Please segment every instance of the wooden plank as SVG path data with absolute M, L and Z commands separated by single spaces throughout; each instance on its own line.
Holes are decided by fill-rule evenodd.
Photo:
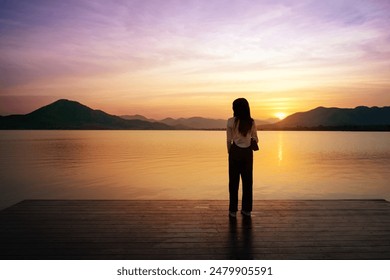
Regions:
M 25 200 L 0 212 L 0 259 L 262 259 L 390 259 L 390 203 L 384 200 L 285 200 L 255 201 L 252 219 L 244 219 L 240 214 L 236 220 L 229 219 L 227 215 L 227 201 L 194 201 L 190 200 L 172 201 L 85 200 Z

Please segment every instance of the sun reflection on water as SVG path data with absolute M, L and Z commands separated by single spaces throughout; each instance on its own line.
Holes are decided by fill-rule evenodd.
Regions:
M 278 166 L 281 166 L 283 159 L 283 133 L 281 132 L 279 132 L 278 139 Z

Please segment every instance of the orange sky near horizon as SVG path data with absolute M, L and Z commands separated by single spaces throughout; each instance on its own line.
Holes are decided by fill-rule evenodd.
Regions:
M 226 118 L 232 115 L 231 104 L 235 98 L 246 97 L 250 103 L 253 117 L 259 119 L 275 118 L 277 113 L 291 114 L 312 109 L 319 106 L 349 108 L 360 106 L 390 106 L 390 38 L 387 33 L 390 22 L 390 3 L 385 0 L 365 1 L 355 0 L 341 1 L 334 0 L 324 1 L 230 1 L 228 6 L 225 0 L 207 1 L 119 1 L 115 3 L 104 1 L 38 1 L 22 1 L 17 5 L 11 1 L 0 3 L 0 115 L 25 114 L 59 99 L 70 99 L 114 115 L 128 115 L 139 114 L 156 119 L 200 116 L 212 118 Z

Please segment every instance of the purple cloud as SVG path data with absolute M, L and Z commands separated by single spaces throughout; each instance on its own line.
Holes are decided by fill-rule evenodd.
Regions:
M 241 81 L 253 85 L 253 91 L 259 90 L 262 83 L 269 84 L 280 83 L 277 79 L 288 80 L 302 72 L 300 79 L 320 86 L 333 79 L 337 88 L 337 81 L 341 74 L 353 84 L 363 80 L 377 88 L 378 78 L 381 87 L 389 89 L 390 84 L 384 80 L 390 69 L 390 54 L 388 30 L 390 23 L 390 3 L 386 0 L 364 1 L 360 0 L 298 1 L 267 0 L 261 1 L 229 1 L 225 0 L 207 1 L 162 1 L 158 0 L 120 1 L 101 1 L 72 0 L 66 1 L 34 0 L 24 1 L 0 1 L 0 94 L 10 94 L 14 89 L 27 86 L 38 91 L 43 90 L 48 80 L 53 81 L 72 78 L 80 81 L 115 78 L 130 73 L 168 90 L 190 84 L 194 86 L 199 85 L 205 92 L 222 91 L 232 83 L 234 75 Z M 212 89 L 206 88 L 214 78 Z M 291 82 L 291 91 L 298 86 Z

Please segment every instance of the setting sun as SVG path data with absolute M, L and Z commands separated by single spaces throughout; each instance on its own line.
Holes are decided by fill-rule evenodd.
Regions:
M 286 113 L 281 112 L 277 112 L 276 114 L 275 112 L 275 116 L 279 119 L 282 120 L 283 119 L 287 116 Z

